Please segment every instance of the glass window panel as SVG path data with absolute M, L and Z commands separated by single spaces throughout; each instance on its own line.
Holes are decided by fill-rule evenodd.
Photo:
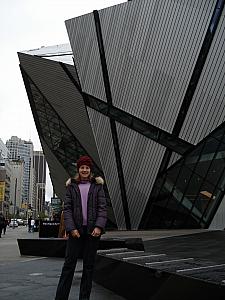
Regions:
M 193 173 L 191 177 L 191 179 L 188 185 L 186 192 L 185 191 L 184 197 L 182 201 L 182 205 L 188 209 L 190 210 L 194 204 L 194 203 L 196 199 L 199 195 L 200 189 L 202 185 L 203 179 L 198 175 L 194 173 Z
M 65 155 L 65 153 L 64 149 L 58 148 L 57 151 L 57 153 L 59 153 L 63 155 Z
M 209 154 L 207 155 L 213 154 L 215 153 L 217 149 L 219 144 L 218 140 L 217 140 L 213 138 L 210 138 L 206 140 L 205 143 L 204 147 L 201 154 L 201 159 L 200 157 L 201 161 L 203 159 L 205 154 Z
M 46 117 L 49 121 L 50 122 L 54 123 L 59 124 L 59 121 L 57 117 L 56 117 L 51 114 L 46 113 Z
M 54 127 L 48 126 L 50 127 L 51 135 L 55 137 L 53 138 L 56 138 L 60 140 L 62 140 L 61 131 L 53 128 Z
M 165 225 L 161 223 L 161 218 L 163 213 L 164 215 L 164 212 L 160 206 L 154 204 L 151 208 L 151 214 L 146 223 L 146 228 L 165 228 Z
M 35 104 L 37 112 L 41 112 L 46 115 L 46 113 L 43 106 L 40 105 L 38 104 L 39 105 Z
M 38 112 L 38 116 L 40 116 L 44 119 L 47 120 L 45 112 L 39 111 L 38 109 L 37 114 Z
M 219 200 L 220 202 L 223 196 L 224 192 L 223 192 L 218 189 L 217 189 L 215 190 L 214 191 L 210 201 L 209 200 L 209 204 L 205 212 L 204 216 L 204 220 L 207 221 L 210 216 L 210 215 L 212 211 L 218 203 Z
M 190 216 L 190 212 L 189 209 L 188 209 L 180 203 L 178 206 L 178 208 L 174 216 L 174 219 L 172 223 L 172 227 L 175 228 L 182 228 L 186 227 L 186 223 L 189 216 Z
M 220 130 L 217 129 L 211 136 L 217 139 L 218 140 L 224 139 L 224 136 L 225 126 L 219 129 Z
M 178 191 L 182 191 L 184 192 L 187 187 L 188 184 L 192 175 L 192 171 L 185 166 L 183 166 L 180 171 L 178 178 L 177 176 L 177 180 L 175 186 L 175 187 Z
M 202 215 L 208 206 L 212 202 L 214 198 L 214 194 L 213 194 L 215 187 L 215 186 L 208 182 L 204 181 L 202 185 L 198 195 L 195 201 L 193 210 L 192 211 L 193 214 L 197 216 Z
M 161 218 L 160 222 L 162 227 L 171 228 L 172 224 L 172 219 L 173 221 L 174 214 L 177 208 L 177 203 L 172 200 L 170 200 L 171 206 L 169 207 L 168 207 L 161 209 Z M 174 209 L 171 209 L 173 203 L 174 203 Z
M 224 170 L 220 177 L 217 187 L 223 191 L 225 190 L 225 172 Z
M 67 135 L 71 133 L 70 132 L 65 126 L 62 122 L 59 122 L 60 128 L 61 126 L 61 132 L 62 130 L 63 134 Z
M 166 206 L 167 202 L 171 195 L 171 190 L 172 192 L 173 185 L 169 184 L 168 186 L 168 182 L 165 182 L 163 186 L 158 195 L 157 200 L 157 205 L 159 205 L 163 207 L 164 206 Z
M 165 176 L 161 176 L 163 177 L 158 178 L 155 183 L 154 188 L 151 194 L 151 200 L 152 198 L 154 202 L 154 199 L 156 199 L 161 189 L 163 184 L 164 184 Z
M 61 130 L 58 124 L 50 122 L 48 122 L 49 124 L 50 129 L 52 133 L 56 135 L 61 137 Z
M 176 181 L 181 169 L 182 169 L 182 162 L 184 161 L 180 162 L 177 166 L 176 164 L 176 167 L 173 167 L 168 170 L 167 171 L 167 180 L 172 183 L 174 184 Z
M 168 202 L 167 203 L 167 207 L 166 207 L 171 213 L 171 221 L 174 227 L 180 226 L 183 221 L 184 211 L 187 215 L 187 208 L 183 206 L 182 202 L 184 201 L 184 195 L 185 191 L 189 185 L 190 179 L 191 181 L 192 171 L 187 168 L 184 165 L 181 169 L 176 181 L 176 184 L 174 185 L 174 189 L 170 198 Z M 177 212 L 179 211 L 182 217 L 183 218 L 179 219 L 181 217 L 177 217 Z M 173 215 L 172 213 L 173 210 Z
M 46 121 L 47 120 L 39 116 L 39 120 L 41 127 L 48 127 L 48 122 Z
M 198 145 L 196 149 L 194 150 L 189 154 L 187 156 L 185 159 L 185 165 L 189 167 L 188 168 L 192 169 L 194 168 L 196 163 L 198 162 L 199 158 L 199 157 L 204 146 L 204 143 L 203 143 L 199 145 Z
M 194 229 L 201 228 L 201 224 L 200 223 L 199 218 L 198 218 L 193 215 L 189 214 L 189 215 L 185 221 L 184 229 L 185 228 L 191 229 L 190 228 Z
M 202 176 L 203 177 L 205 177 L 207 172 L 214 157 L 216 150 L 218 149 L 219 143 L 216 139 L 212 138 L 207 141 L 206 142 L 203 149 L 200 159 L 196 166 L 195 172 Z
M 225 152 L 223 148 L 225 147 L 225 144 L 221 144 L 217 153 L 208 171 L 208 172 L 206 180 L 214 184 L 217 184 L 219 181 L 220 183 L 223 175 L 224 177 L 225 163 Z

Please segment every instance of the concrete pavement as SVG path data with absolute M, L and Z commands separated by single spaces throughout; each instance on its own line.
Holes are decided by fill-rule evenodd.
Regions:
M 20 256 L 19 250 L 17 244 L 17 238 L 34 238 L 38 237 L 38 233 L 28 233 L 26 227 L 19 227 L 14 229 L 8 227 L 5 237 L 3 234 L 0 240 L 0 299 L 15 300 L 53 300 L 64 260 L 59 258 L 34 257 L 26 256 Z M 94 283 L 92 293 L 91 300 L 122 300 L 125 299 Z M 78 299 L 79 287 L 82 271 L 82 261 L 79 261 L 77 266 L 69 299 L 72 300 Z

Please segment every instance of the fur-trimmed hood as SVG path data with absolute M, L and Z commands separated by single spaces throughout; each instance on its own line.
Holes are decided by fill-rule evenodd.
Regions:
M 99 177 L 93 177 L 91 178 L 91 182 L 96 182 L 94 183 L 99 184 L 103 185 L 104 183 L 104 181 L 102 177 L 98 176 Z M 74 178 L 69 178 L 66 182 L 66 186 L 68 186 L 73 182 L 77 183 L 78 181 L 77 182 L 77 177 L 72 177 Z

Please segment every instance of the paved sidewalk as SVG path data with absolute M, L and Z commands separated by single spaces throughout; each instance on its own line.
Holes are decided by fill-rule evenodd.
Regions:
M 28 233 L 26 227 L 19 227 L 14 229 L 10 228 L 7 229 L 6 235 L 2 235 L 0 242 L 0 299 L 15 300 L 53 300 L 64 260 L 59 258 L 34 257 L 26 256 L 20 256 L 19 250 L 17 244 L 17 238 L 37 238 L 39 233 Z M 92 293 L 91 300 L 123 300 L 125 299 L 94 283 Z M 78 299 L 79 287 L 79 283 L 81 278 L 82 268 L 82 261 L 79 261 L 77 266 L 69 299 L 72 300 Z

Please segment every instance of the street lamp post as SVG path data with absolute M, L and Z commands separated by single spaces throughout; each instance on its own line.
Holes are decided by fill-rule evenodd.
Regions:
M 14 209 L 13 216 L 14 214 L 13 223 L 13 229 L 15 229 L 15 218 L 16 204 L 16 199 L 17 185 L 17 177 L 15 183 L 15 187 L 14 202 Z

